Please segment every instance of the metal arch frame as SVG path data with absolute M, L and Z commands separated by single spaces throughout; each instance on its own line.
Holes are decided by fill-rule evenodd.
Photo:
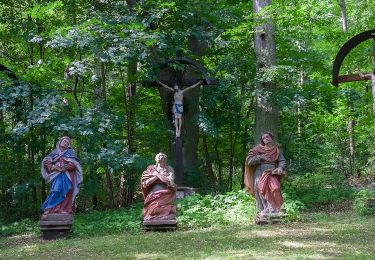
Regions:
M 183 57 L 175 57 L 177 58 L 170 59 L 165 62 L 159 66 L 160 69 L 164 68 L 170 63 L 175 63 L 179 62 L 184 64 L 191 65 L 195 67 L 201 72 L 204 77 L 206 81 L 206 84 L 209 85 L 211 84 L 211 81 L 206 70 L 203 66 L 191 59 Z
M 375 29 L 371 30 L 369 30 L 356 35 L 346 42 L 340 49 L 335 58 L 332 71 L 332 84 L 337 87 L 340 82 L 339 81 L 339 72 L 342 64 L 345 58 L 350 52 L 353 49 L 358 45 L 363 42 L 372 38 L 375 39 Z

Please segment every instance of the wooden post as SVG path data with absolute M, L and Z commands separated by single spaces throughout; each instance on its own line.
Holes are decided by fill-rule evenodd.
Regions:
M 175 165 L 174 169 L 175 173 L 175 183 L 179 186 L 181 186 L 183 183 L 183 161 L 182 142 L 181 137 L 176 137 L 175 144 Z

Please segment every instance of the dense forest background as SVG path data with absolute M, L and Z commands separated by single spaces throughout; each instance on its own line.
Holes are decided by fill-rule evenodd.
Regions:
M 284 195 L 318 203 L 331 198 L 343 197 L 354 180 L 375 178 L 374 110 L 371 81 L 341 84 L 337 89 L 330 84 L 333 61 L 337 52 L 344 43 L 358 33 L 375 28 L 375 6 L 371 0 L 274 1 L 255 14 L 252 1 L 211 0 L 207 1 L 138 1 L 74 0 L 60 1 L 28 0 L 12 1 L 2 0 L 0 6 L 0 220 L 12 221 L 28 217 L 37 217 L 40 213 L 40 205 L 48 193 L 48 186 L 40 177 L 40 162 L 54 147 L 59 137 L 69 134 L 84 170 L 84 181 L 77 202 L 77 212 L 131 206 L 139 196 L 139 177 L 147 164 L 151 164 L 156 153 L 162 151 L 168 154 L 173 166 L 173 149 L 174 129 L 166 114 L 160 89 L 146 87 L 159 76 L 158 66 L 166 60 L 175 57 L 177 50 L 182 50 L 185 56 L 197 61 L 208 69 L 208 74 L 220 83 L 216 86 L 205 86 L 186 96 L 186 104 L 192 107 L 188 118 L 184 122 L 185 184 L 199 189 L 201 193 L 221 193 L 241 188 L 244 159 L 249 148 L 254 146 L 257 98 L 265 96 L 277 107 L 280 117 L 275 123 L 278 138 L 288 162 L 288 178 L 284 183 Z M 273 23 L 276 51 L 276 63 L 259 73 L 254 45 L 254 32 L 265 20 Z M 374 71 L 373 41 L 368 41 L 359 45 L 343 62 L 342 74 Z M 258 82 L 273 82 L 276 86 L 272 91 L 259 93 Z

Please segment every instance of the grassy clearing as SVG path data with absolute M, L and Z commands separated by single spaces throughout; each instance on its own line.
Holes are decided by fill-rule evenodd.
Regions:
M 355 216 L 351 213 L 337 213 L 333 214 L 319 213 L 305 215 L 305 221 L 276 225 L 258 226 L 251 223 L 238 225 L 231 225 L 220 227 L 213 227 L 168 233 L 147 233 L 137 232 L 91 237 L 73 238 L 47 242 L 42 240 L 36 235 L 25 235 L 0 238 L 0 259 L 26 258 L 31 259 L 76 259 L 80 258 L 101 259 L 200 259 L 204 258 L 211 259 L 247 259 L 256 258 L 273 259 L 286 258 L 327 259 L 346 258 L 373 259 L 375 255 L 375 244 L 373 240 L 375 233 L 375 217 L 361 217 Z

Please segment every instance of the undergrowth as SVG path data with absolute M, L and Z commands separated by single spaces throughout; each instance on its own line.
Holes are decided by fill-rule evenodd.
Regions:
M 178 225 L 180 229 L 190 229 L 214 226 L 222 226 L 253 223 L 256 212 L 255 199 L 243 190 L 213 196 L 211 195 L 202 196 L 198 194 L 178 200 L 176 202 L 178 214 Z M 73 228 L 71 234 L 74 237 L 86 237 L 125 232 L 134 233 L 141 232 L 142 211 L 143 203 L 141 202 L 133 205 L 132 207 L 114 210 L 102 211 L 92 211 L 83 213 L 75 214 Z M 33 221 L 28 218 L 22 221 L 7 225 L 1 225 L 0 236 L 5 236 L 29 233 L 40 234 L 39 225 L 39 221 Z M 300 211 L 304 205 L 299 201 L 294 200 L 288 195 L 284 193 L 285 201 L 283 208 L 286 215 L 286 220 L 296 220 L 300 219 Z

